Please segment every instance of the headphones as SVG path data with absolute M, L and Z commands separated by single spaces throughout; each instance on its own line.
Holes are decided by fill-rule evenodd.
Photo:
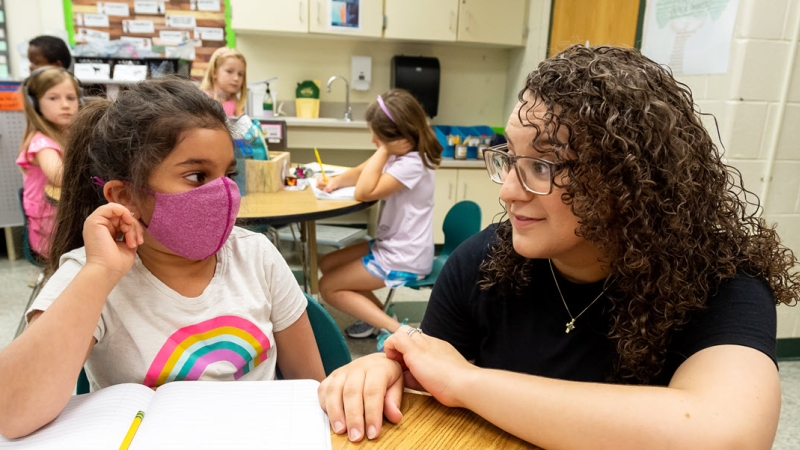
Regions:
M 79 105 L 83 106 L 83 100 L 82 89 L 80 86 L 80 81 L 71 73 L 62 67 L 52 66 L 46 66 L 37 69 L 30 73 L 30 74 L 25 80 L 22 85 L 22 89 L 23 93 L 28 99 L 37 114 L 41 115 L 41 113 L 36 93 L 31 91 L 28 86 L 30 82 L 30 80 L 47 70 L 54 69 L 58 69 L 68 74 L 75 82 L 78 86 L 78 97 Z

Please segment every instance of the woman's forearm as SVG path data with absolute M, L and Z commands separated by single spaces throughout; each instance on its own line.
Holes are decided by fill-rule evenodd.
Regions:
M 549 450 L 568 449 L 684 449 L 688 448 L 719 449 L 770 449 L 773 442 L 780 408 L 780 386 L 774 366 L 763 354 L 766 364 L 755 355 L 754 359 L 759 371 L 744 376 L 712 368 L 707 374 L 691 373 L 669 387 L 633 386 L 564 381 L 496 370 L 478 369 L 459 383 L 459 403 L 509 432 Z

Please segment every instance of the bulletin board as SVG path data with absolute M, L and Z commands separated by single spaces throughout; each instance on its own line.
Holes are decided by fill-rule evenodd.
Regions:
M 148 49 L 165 57 L 174 57 L 179 50 L 179 44 L 189 39 L 200 39 L 200 45 L 194 48 L 191 75 L 192 79 L 200 80 L 207 69 L 210 57 L 217 48 L 225 46 L 235 47 L 235 35 L 230 25 L 230 0 L 119 0 L 112 2 L 100 2 L 93 0 L 64 0 L 65 21 L 70 43 L 74 45 L 84 43 L 88 40 L 125 40 L 139 48 Z
M 6 26 L 5 7 L 5 0 L 0 0 L 0 80 L 8 80 L 11 73 L 9 63 L 9 46 Z

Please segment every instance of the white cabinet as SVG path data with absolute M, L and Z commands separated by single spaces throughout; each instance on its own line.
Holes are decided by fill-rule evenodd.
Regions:
M 330 0 L 230 0 L 231 6 L 231 26 L 236 32 L 253 33 L 312 33 L 375 37 L 382 37 L 383 15 L 383 9 L 382 2 L 376 0 L 360 1 L 359 22 L 359 27 L 354 28 L 330 26 L 333 11 Z
M 384 31 L 384 38 L 431 41 L 455 41 L 457 37 L 459 0 L 385 0 L 386 27 Z
M 231 25 L 234 30 L 241 32 L 256 32 L 260 31 L 281 32 L 298 32 L 307 33 L 309 28 L 309 11 L 308 0 L 230 0 L 231 10 Z
M 333 17 L 338 11 L 331 0 L 230 0 L 232 29 L 240 33 L 262 33 L 325 34 L 358 37 L 396 39 L 435 42 L 460 42 L 506 46 L 522 46 L 525 24 L 526 1 L 522 0 L 366 0 L 359 2 L 358 28 L 332 26 Z M 340 5 L 344 2 L 335 2 Z
M 331 0 L 310 0 L 309 9 L 309 15 L 310 19 L 308 31 L 315 33 L 345 35 L 372 37 L 381 37 L 383 28 L 383 6 L 381 1 L 377 0 L 368 0 L 359 2 L 359 28 L 337 27 L 330 26 L 333 14 L 339 14 L 339 11 L 332 10 L 333 6 Z
M 397 39 L 431 41 L 451 41 L 508 46 L 522 46 L 525 23 L 526 1 L 521 0 L 385 0 L 385 10 L 386 22 L 383 37 L 390 39 Z
M 457 40 L 461 42 L 467 42 L 519 46 L 523 45 L 523 36 L 526 19 L 525 14 L 525 0 L 461 0 L 459 8 L 459 20 Z
M 434 242 L 441 245 L 444 241 L 444 235 L 442 229 L 445 216 L 451 207 L 460 200 L 472 200 L 480 206 L 482 215 L 481 228 L 485 228 L 495 220 L 495 216 L 503 211 L 499 201 L 500 185 L 492 182 L 484 168 L 464 169 L 441 169 L 436 170 L 436 180 L 434 196 L 434 217 L 433 221 L 434 235 Z

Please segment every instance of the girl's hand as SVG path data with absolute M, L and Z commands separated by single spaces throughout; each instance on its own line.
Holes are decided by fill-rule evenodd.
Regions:
M 369 440 L 378 436 L 381 430 L 384 415 L 391 423 L 398 423 L 402 418 L 400 407 L 403 390 L 403 373 L 398 363 L 388 359 L 381 353 L 375 353 L 360 358 L 334 371 L 322 382 L 318 390 L 318 396 L 321 408 L 328 414 L 331 426 L 335 433 L 341 434 L 347 431 L 349 439 L 354 442 L 360 441 L 366 435 Z
M 337 179 L 339 177 L 329 176 L 326 183 L 322 175 L 318 175 L 316 180 L 317 188 L 325 192 L 329 193 L 342 187 Z
M 414 146 L 406 139 L 401 139 L 393 141 L 384 144 L 384 147 L 389 155 L 402 156 L 408 153 L 414 149 Z
M 116 203 L 109 203 L 96 209 L 84 222 L 83 235 L 86 253 L 86 265 L 95 265 L 104 269 L 112 276 L 122 278 L 131 268 L 135 260 L 136 250 L 143 242 L 143 231 L 141 226 L 126 207 Z M 117 241 L 117 236 L 121 236 L 121 240 Z
M 480 369 L 467 361 L 452 345 L 447 342 L 418 332 L 408 333 L 412 328 L 404 325 L 385 341 L 384 346 L 386 357 L 396 361 L 409 370 L 405 374 L 405 384 L 411 388 L 427 391 L 443 404 L 452 407 L 465 407 L 460 399 L 460 394 L 457 383 L 466 379 Z

